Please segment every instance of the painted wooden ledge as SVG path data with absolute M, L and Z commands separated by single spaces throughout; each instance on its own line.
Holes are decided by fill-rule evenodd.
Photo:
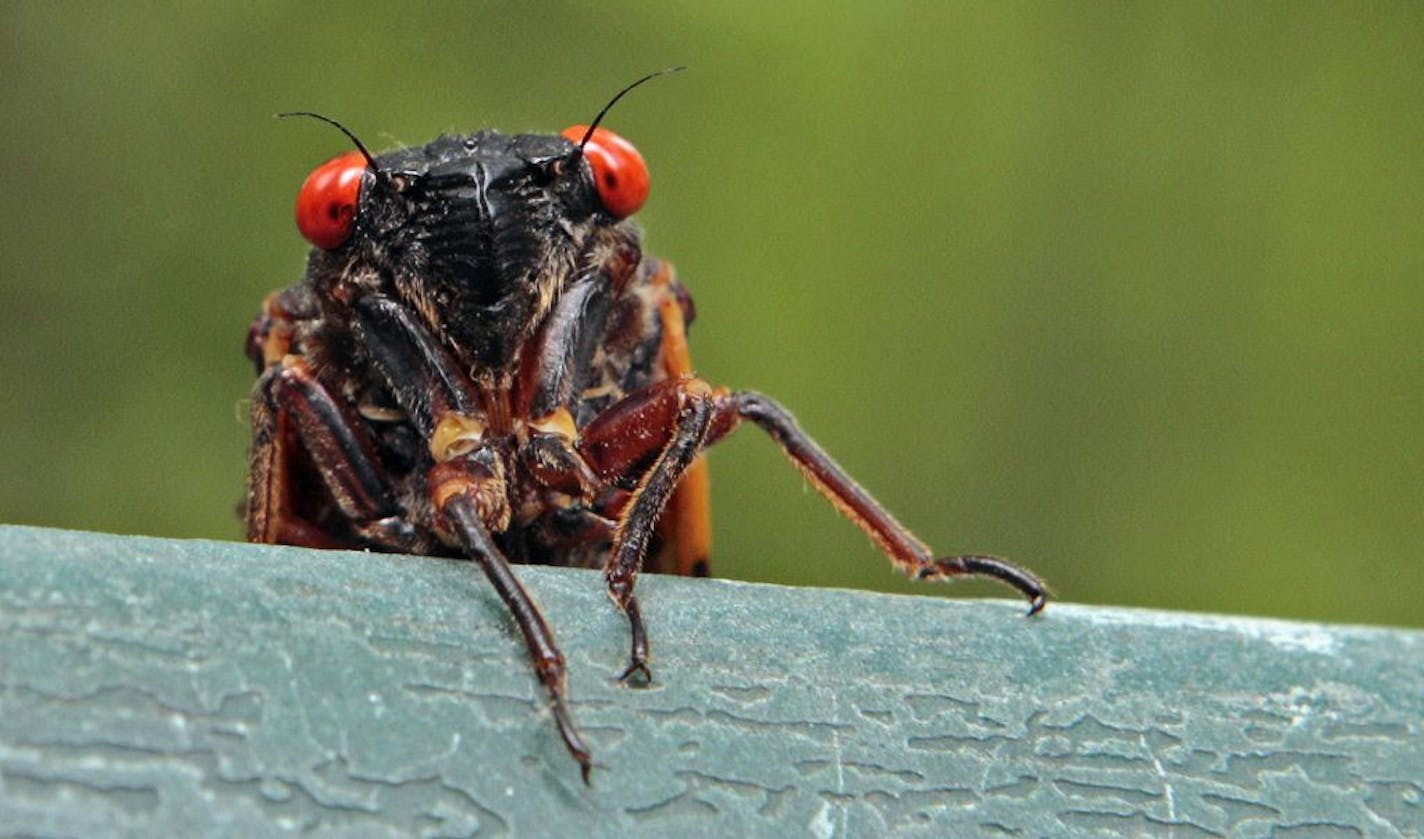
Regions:
M 545 608 L 570 661 L 574 710 L 603 766 L 586 789 L 557 738 L 507 616 L 472 564 L 462 562 L 4 527 L 0 529 L 0 835 L 267 835 L 282 829 L 321 835 L 633 835 L 838 836 L 1002 834 L 1418 836 L 1424 828 L 1424 633 L 1054 604 L 1042 617 L 1025 621 L 1020 604 L 646 577 L 641 588 L 654 645 L 656 685 L 637 691 L 613 683 L 626 651 L 625 629 L 594 573 L 540 568 L 518 570 Z

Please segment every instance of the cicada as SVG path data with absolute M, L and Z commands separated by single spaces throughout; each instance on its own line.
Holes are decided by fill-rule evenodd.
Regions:
M 314 169 L 297 194 L 296 222 L 312 246 L 302 280 L 268 296 L 248 335 L 247 352 L 259 372 L 251 404 L 252 441 L 245 512 L 247 539 L 257 542 L 465 557 L 475 561 L 508 606 L 543 685 L 562 740 L 587 779 L 593 758 L 568 709 L 564 659 L 544 618 L 511 568 L 511 562 L 601 568 L 611 599 L 627 617 L 632 641 L 623 680 L 650 681 L 648 636 L 634 588 L 640 570 L 706 576 L 711 556 L 706 450 L 747 421 L 768 433 L 811 484 L 873 540 L 899 569 L 920 580 L 982 575 L 1003 581 L 1025 595 L 1033 615 L 1046 603 L 1046 588 L 1034 574 L 993 555 L 938 555 L 908 531 L 801 429 L 788 411 L 764 394 L 716 386 L 696 375 L 686 337 L 696 310 L 671 265 L 643 252 L 633 216 L 649 196 L 649 168 L 631 143 L 599 124 L 614 102 L 649 76 L 624 89 L 589 123 L 554 134 L 504 134 L 488 129 L 373 156 L 352 132 L 325 116 L 355 147 Z

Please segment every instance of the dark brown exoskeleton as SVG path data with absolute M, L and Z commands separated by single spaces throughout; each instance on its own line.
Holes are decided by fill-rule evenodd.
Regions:
M 622 139 L 598 126 L 607 106 L 590 127 L 576 126 L 560 135 L 506 135 L 487 130 L 373 156 L 347 131 L 358 149 L 315 170 L 298 197 L 298 224 L 314 246 L 302 281 L 267 298 L 246 346 L 259 372 L 250 410 L 253 432 L 246 513 L 250 541 L 469 557 L 478 562 L 518 623 L 565 744 L 587 779 L 592 759 L 565 705 L 565 663 L 547 624 L 510 568 L 510 562 L 602 568 L 611 597 L 630 622 L 632 654 L 620 678 L 650 679 L 648 641 L 633 586 L 640 569 L 700 576 L 708 574 L 709 524 L 704 450 L 748 419 L 771 435 L 811 483 L 876 542 L 897 567 L 919 580 L 987 575 L 1023 592 L 1034 614 L 1046 603 L 1046 587 L 1031 573 L 990 555 L 937 557 L 848 476 L 775 401 L 756 393 L 713 387 L 693 374 L 685 340 L 693 304 L 668 264 L 644 254 L 630 216 L 647 196 L 647 171 L 639 154 Z

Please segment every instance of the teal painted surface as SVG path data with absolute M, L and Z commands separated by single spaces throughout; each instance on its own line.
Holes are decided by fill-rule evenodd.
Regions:
M 1424 632 L 1051 604 L 1042 619 L 1024 620 L 1021 605 L 666 578 L 642 581 L 658 682 L 644 691 L 615 685 L 627 639 L 595 572 L 521 568 L 569 655 L 574 709 L 602 765 L 588 790 L 558 741 L 508 620 L 471 564 L 451 561 L 0 527 L 0 832 L 33 835 L 265 835 L 282 830 L 321 836 L 605 835 L 872 836 L 1018 832 L 1022 835 L 1418 835 L 1424 826 Z
M 379 150 L 481 126 L 552 131 L 587 119 L 621 85 L 657 67 L 691 66 L 619 103 L 609 124 L 638 143 L 653 169 L 653 195 L 640 217 L 652 249 L 677 264 L 699 304 L 693 355 L 711 381 L 772 393 L 937 550 L 997 552 L 1024 562 L 1075 601 L 1423 627 L 1424 463 L 1424 260 L 1424 3 L 639 3 L 597 4 L 492 2 L 407 11 L 389 3 L 297 4 L 6 3 L 0 11 L 0 142 L 5 198 L 0 204 L 0 369 L 9 406 L 0 429 L 0 515 L 5 521 L 170 536 L 234 538 L 247 434 L 238 405 L 254 380 L 240 347 L 263 295 L 297 278 L 306 250 L 291 221 L 291 201 L 308 170 L 345 147 L 336 131 L 270 116 L 278 110 L 316 109 L 343 119 Z M 719 576 L 774 582 L 912 590 L 752 432 L 740 432 L 713 455 Z

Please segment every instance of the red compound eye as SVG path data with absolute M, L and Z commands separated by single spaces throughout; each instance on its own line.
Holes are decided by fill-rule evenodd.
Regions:
M 302 235 L 316 247 L 329 250 L 339 247 L 348 240 L 354 228 L 360 188 L 364 173 L 368 167 L 367 158 L 359 151 L 352 151 L 332 159 L 314 169 L 302 185 L 296 201 L 296 221 Z
M 649 173 L 644 159 L 632 144 L 613 132 L 600 127 L 595 129 L 582 151 L 591 165 L 599 196 L 605 210 L 615 217 L 624 218 L 636 212 L 646 201 L 649 191 Z M 564 130 L 561 135 L 577 144 L 587 131 L 587 125 L 575 125 Z

